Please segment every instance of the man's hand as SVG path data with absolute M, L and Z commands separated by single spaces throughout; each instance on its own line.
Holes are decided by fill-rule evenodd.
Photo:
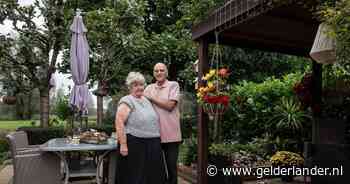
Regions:
M 127 144 L 121 144 L 120 150 L 120 154 L 123 156 L 127 156 L 128 154 L 128 149 Z

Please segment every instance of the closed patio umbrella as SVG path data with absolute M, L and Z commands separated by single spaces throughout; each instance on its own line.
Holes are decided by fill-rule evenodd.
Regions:
M 80 112 L 87 115 L 88 103 L 91 94 L 88 89 L 87 83 L 87 79 L 89 70 L 89 48 L 87 39 L 86 34 L 87 30 L 83 23 L 82 17 L 80 15 L 80 11 L 77 11 L 77 15 L 75 17 L 70 29 L 72 33 L 71 45 L 70 54 L 70 67 L 74 84 L 74 86 L 71 92 L 70 99 L 70 104 L 74 107 Z

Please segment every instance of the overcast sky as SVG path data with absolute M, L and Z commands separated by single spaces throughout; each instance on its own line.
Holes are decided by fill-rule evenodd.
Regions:
M 73 86 L 73 81 L 70 79 L 67 78 L 71 75 L 70 74 L 66 74 L 64 75 L 57 72 L 53 75 L 55 75 L 55 79 L 57 87 L 56 90 L 60 88 L 64 89 L 65 94 L 68 94 L 69 92 L 68 86 Z M 0 34 L 15 34 L 15 33 L 12 29 L 12 24 L 10 21 L 6 20 L 3 25 L 1 23 L 0 26 Z M 23 6 L 29 5 L 35 2 L 33 1 L 35 0 L 18 0 L 19 4 Z M 33 21 L 35 21 L 37 25 L 41 25 L 43 22 L 43 20 L 41 19 L 36 19 Z M 96 105 L 96 98 L 93 94 L 93 98 L 94 106 Z M 58 62 L 60 62 L 62 61 L 62 57 L 60 54 L 59 57 Z M 108 104 L 103 104 L 106 105 Z

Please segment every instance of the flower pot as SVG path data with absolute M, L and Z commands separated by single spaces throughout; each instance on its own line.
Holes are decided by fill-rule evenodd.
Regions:
M 242 182 L 243 176 L 241 179 L 241 176 L 233 176 L 235 175 L 227 176 L 222 173 L 223 172 L 219 172 L 214 176 L 209 176 L 208 179 L 208 183 L 211 184 L 242 184 L 243 180 Z M 218 170 L 221 170 L 223 168 L 233 167 L 232 166 L 232 162 L 230 157 L 219 155 L 209 155 L 208 160 L 209 164 L 212 165 L 216 166 Z
M 228 107 L 229 100 L 230 100 L 229 96 L 223 95 L 221 96 L 205 96 L 204 99 L 205 103 L 203 104 L 203 108 L 204 112 L 208 114 L 211 119 L 219 117 L 225 113 Z
M 321 23 L 319 26 L 310 54 L 311 58 L 312 58 L 317 62 L 323 64 L 330 64 L 335 63 L 336 59 L 335 50 L 335 39 L 332 38 L 327 35 L 327 30 L 328 32 L 329 28 L 325 23 Z
M 10 105 L 14 105 L 16 102 L 16 97 L 14 96 L 2 96 L 0 99 L 0 101 L 4 103 L 5 104 Z

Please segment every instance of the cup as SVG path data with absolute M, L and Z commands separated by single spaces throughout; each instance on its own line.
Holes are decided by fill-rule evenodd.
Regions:
M 73 145 L 74 144 L 76 145 L 80 143 L 80 137 L 75 135 L 74 135 L 71 141 Z

